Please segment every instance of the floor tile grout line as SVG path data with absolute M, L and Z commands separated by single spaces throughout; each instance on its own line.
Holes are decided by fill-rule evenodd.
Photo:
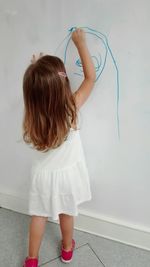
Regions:
M 56 257 L 50 260 L 39 265 L 39 267 L 42 266 L 46 265 L 46 264 L 54 261 L 58 259 L 59 258 L 61 257 L 59 256 Z
M 43 266 L 48 263 L 55 261 L 55 260 L 60 258 L 61 256 L 62 255 L 58 256 L 46 262 L 39 265 L 40 266 L 38 267 Z M 85 246 L 89 244 L 87 243 L 84 244 L 80 246 L 75 248 L 74 251 L 80 249 L 80 248 Z M 105 267 L 105 266 L 104 265 L 104 267 Z
M 104 267 L 106 267 L 99 257 L 89 243 L 86 244 L 89 246 L 89 247 L 93 252 L 100 262 L 101 262 Z

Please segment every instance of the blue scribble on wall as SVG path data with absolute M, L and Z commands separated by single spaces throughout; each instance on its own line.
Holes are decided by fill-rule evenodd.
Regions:
M 108 55 L 109 54 L 112 60 L 113 65 L 115 69 L 116 77 L 116 93 L 117 99 L 116 110 L 117 130 L 119 140 L 120 138 L 120 134 L 119 115 L 119 102 L 120 92 L 119 75 L 119 71 L 115 58 L 111 49 L 108 42 L 106 35 L 96 30 L 92 29 L 88 27 L 79 27 L 85 30 L 83 31 L 88 34 L 90 34 L 98 38 L 102 43 L 105 49 L 104 57 L 103 61 L 102 59 L 100 54 L 99 54 L 96 56 L 91 55 L 92 58 L 95 66 L 96 76 L 96 78 L 95 83 L 99 79 L 105 67 Z M 71 36 L 72 32 L 77 28 L 75 27 L 73 27 L 69 29 L 69 33 L 67 35 L 59 45 L 56 49 L 55 54 L 63 43 L 66 42 L 64 53 L 64 59 L 63 57 L 64 64 L 66 64 L 67 52 L 68 47 L 71 40 Z M 77 66 L 79 71 L 74 73 L 76 75 L 83 76 L 83 71 L 82 64 L 80 58 L 78 58 L 75 62 L 76 66 Z

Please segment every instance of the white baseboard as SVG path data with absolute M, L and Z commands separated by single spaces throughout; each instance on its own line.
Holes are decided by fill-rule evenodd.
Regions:
M 80 213 L 79 216 L 75 217 L 75 229 L 79 230 L 99 236 L 112 240 L 136 247 L 150 251 L 150 229 L 139 226 L 121 222 L 108 217 L 101 216 L 90 212 L 86 212 L 80 209 Z M 12 194 L 0 193 L 0 207 L 8 209 L 24 214 L 28 215 L 27 206 L 28 208 L 28 200 Z M 53 222 L 58 223 L 57 221 L 53 221 L 49 219 L 49 221 Z

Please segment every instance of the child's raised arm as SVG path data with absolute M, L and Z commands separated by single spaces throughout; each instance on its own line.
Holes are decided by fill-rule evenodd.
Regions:
M 84 79 L 77 91 L 75 91 L 74 96 L 75 96 L 76 104 L 78 109 L 82 106 L 87 99 L 91 92 L 93 87 L 94 87 L 94 83 L 96 78 L 95 68 L 90 54 L 87 46 L 85 36 L 85 32 L 81 29 L 79 28 L 72 32 L 72 39 L 74 43 L 77 48 L 82 64 L 83 68 L 84 75 Z

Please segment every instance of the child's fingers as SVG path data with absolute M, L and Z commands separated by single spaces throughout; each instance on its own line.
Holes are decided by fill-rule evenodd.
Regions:
M 36 58 L 34 54 L 33 53 L 33 58 L 32 56 L 33 61 L 37 59 Z
M 40 52 L 39 56 L 35 56 L 35 54 L 32 55 L 31 63 L 35 63 L 36 61 L 37 60 L 44 55 L 42 54 L 44 53 Z
M 35 61 L 35 55 L 33 54 L 32 56 L 31 63 L 34 63 Z

